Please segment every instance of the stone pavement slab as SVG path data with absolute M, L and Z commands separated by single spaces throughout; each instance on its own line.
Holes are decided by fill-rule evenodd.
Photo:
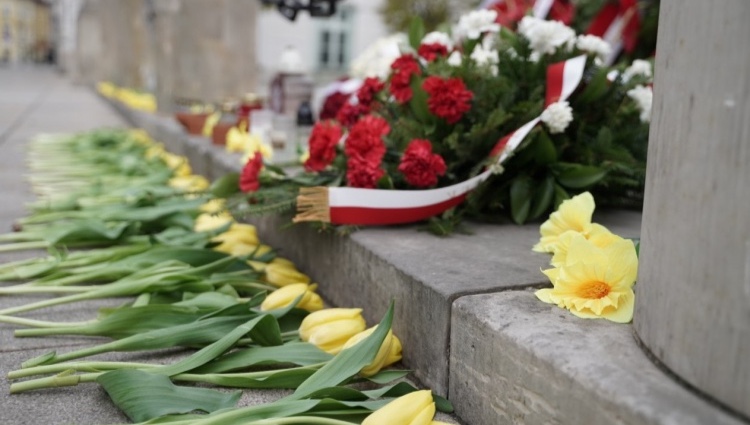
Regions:
M 549 424 L 739 425 L 743 422 L 730 416 L 680 385 L 656 366 L 637 345 L 631 325 L 616 324 L 603 320 L 580 319 L 566 311 L 538 301 L 531 291 L 511 291 L 502 293 L 462 297 L 454 303 L 451 338 L 451 365 L 450 394 L 460 417 L 475 425 L 495 425 L 499 423 Z

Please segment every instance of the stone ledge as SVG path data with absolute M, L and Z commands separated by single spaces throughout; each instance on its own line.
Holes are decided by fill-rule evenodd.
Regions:
M 580 424 L 739 425 L 743 423 L 681 386 L 653 364 L 636 343 L 631 325 L 618 325 L 606 321 L 580 319 L 561 309 L 539 302 L 531 291 L 513 291 L 505 293 L 463 297 L 455 302 L 453 309 L 450 393 L 458 415 L 473 425 L 494 425 L 500 423 L 546 424 Z

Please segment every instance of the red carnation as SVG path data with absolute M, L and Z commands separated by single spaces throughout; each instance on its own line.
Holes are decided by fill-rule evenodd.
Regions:
M 450 124 L 454 124 L 462 118 L 463 114 L 471 109 L 470 101 L 473 97 L 473 93 L 467 89 L 461 78 L 454 78 L 444 79 L 434 76 L 426 78 L 422 86 L 429 96 L 428 103 L 429 110 L 435 115 L 446 120 Z
M 418 52 L 419 56 L 430 62 L 434 60 L 439 56 L 444 57 L 448 55 L 448 49 L 445 45 L 438 43 L 431 43 L 429 44 L 423 44 L 419 46 Z
M 379 165 L 375 166 L 368 162 L 363 160 L 359 157 L 351 157 L 347 162 L 347 181 L 349 186 L 361 188 L 375 188 L 379 179 L 385 174 L 385 171 L 379 168 Z
M 399 166 L 398 170 L 403 173 L 408 183 L 413 186 L 422 188 L 433 186 L 437 183 L 438 177 L 444 175 L 447 168 L 443 159 L 440 155 L 432 153 L 432 146 L 430 140 L 416 139 L 411 141 L 404 153 Z
M 370 107 L 362 104 L 356 104 L 347 103 L 341 108 L 336 116 L 336 120 L 344 126 L 348 128 L 357 122 L 361 116 L 366 115 L 370 113 Z
M 309 158 L 305 161 L 304 166 L 307 171 L 316 172 L 321 171 L 331 164 L 335 158 L 336 154 L 336 146 L 341 138 L 342 134 L 342 128 L 331 121 L 323 121 L 318 123 L 313 127 L 309 141 Z
M 398 103 L 402 104 L 409 101 L 413 94 L 410 84 L 412 74 L 421 75 L 421 70 L 418 63 L 412 55 L 403 55 L 392 63 L 391 67 L 394 72 L 392 73 L 389 90 Z
M 326 98 L 322 107 L 319 118 L 322 120 L 334 119 L 341 108 L 345 105 L 351 95 L 345 94 L 337 91 L 330 95 Z
M 360 88 L 357 93 L 357 97 L 361 105 L 369 106 L 373 101 L 375 97 L 378 93 L 384 89 L 385 84 L 377 78 L 369 77 L 364 80 L 363 84 Z
M 240 175 L 239 184 L 240 189 L 244 192 L 254 192 L 258 190 L 260 186 L 259 177 L 260 172 L 263 167 L 263 161 L 261 153 L 256 152 L 253 157 L 249 158 Z
M 386 150 L 382 137 L 386 135 L 390 132 L 390 127 L 385 119 L 373 116 L 365 116 L 352 126 L 345 143 L 345 153 L 350 159 L 354 158 L 366 162 L 372 168 L 379 167 Z

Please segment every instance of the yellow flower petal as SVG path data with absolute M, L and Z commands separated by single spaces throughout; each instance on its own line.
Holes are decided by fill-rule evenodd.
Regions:
M 553 252 L 554 248 L 559 236 L 565 232 L 571 230 L 581 233 L 587 233 L 591 227 L 591 219 L 595 206 L 593 197 L 588 191 L 562 202 L 558 210 L 551 214 L 549 219 L 542 224 L 540 228 L 541 239 L 532 249 L 537 252 Z

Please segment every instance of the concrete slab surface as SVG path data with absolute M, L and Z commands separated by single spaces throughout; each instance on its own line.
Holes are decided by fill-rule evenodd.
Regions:
M 546 424 L 580 424 L 739 425 L 743 423 L 683 387 L 653 364 L 636 343 L 631 325 L 614 324 L 605 320 L 589 320 L 577 318 L 565 310 L 538 301 L 531 290 L 461 297 L 454 304 L 451 337 L 450 396 L 457 408 L 457 414 L 472 425 L 495 425 L 501 423 Z

